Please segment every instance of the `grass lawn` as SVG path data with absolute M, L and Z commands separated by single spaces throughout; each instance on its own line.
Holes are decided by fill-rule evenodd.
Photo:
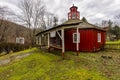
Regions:
M 111 49 L 115 49 L 120 50 L 120 40 L 116 41 L 107 41 L 105 47 L 106 48 Z
M 23 50 L 25 51 L 15 52 L 13 55 L 13 52 L 12 52 L 8 54 L 3 56 L 4 55 L 0 55 L 0 59 L 8 58 L 8 57 L 17 55 L 22 54 L 23 54 L 27 53 L 32 52 L 37 49 L 35 48 L 31 48 L 33 49 Z M 0 54 L 2 54 L 1 52 Z
M 120 80 L 120 52 L 118 51 L 103 51 L 95 53 L 80 53 L 79 56 L 75 56 L 75 53 L 73 52 L 66 52 L 66 56 L 65 60 L 62 60 L 60 53 L 56 52 L 54 52 L 58 54 L 53 54 L 39 50 L 34 48 L 33 50 L 28 50 L 28 52 L 33 52 L 35 53 L 18 61 L 14 61 L 9 64 L 0 66 L 0 80 Z M 22 53 L 26 53 L 26 51 L 22 51 Z M 101 57 L 101 56 L 105 56 L 106 57 Z
M 116 41 L 107 41 L 106 44 L 120 44 L 120 40 Z

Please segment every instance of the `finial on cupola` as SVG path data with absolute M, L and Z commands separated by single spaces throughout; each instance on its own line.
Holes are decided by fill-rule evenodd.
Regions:
M 74 7 L 74 3 L 73 6 L 70 8 L 70 12 L 68 14 L 68 19 L 79 19 L 80 17 L 80 13 L 81 12 L 77 11 L 77 7 L 75 5 Z

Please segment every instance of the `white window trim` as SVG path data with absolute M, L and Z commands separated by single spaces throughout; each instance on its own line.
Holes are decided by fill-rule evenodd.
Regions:
M 52 32 L 50 32 L 50 37 L 52 38 L 56 37 L 56 32 L 54 31 Z
M 23 44 L 24 44 L 25 40 L 24 37 L 17 37 L 16 39 L 16 43 Z M 23 41 L 20 41 L 21 40 Z
M 77 41 L 76 42 L 74 38 L 77 33 L 73 33 L 73 43 L 77 43 Z M 78 43 L 80 43 L 80 33 L 78 33 Z M 77 38 L 77 36 L 76 37 Z M 76 40 L 77 40 L 77 39 Z
M 97 39 L 100 44 L 101 41 L 101 33 L 98 33 L 97 35 Z

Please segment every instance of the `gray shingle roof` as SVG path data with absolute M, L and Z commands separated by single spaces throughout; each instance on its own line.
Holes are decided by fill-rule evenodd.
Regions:
M 62 27 L 68 26 L 67 27 L 69 26 L 70 28 L 71 26 L 74 27 L 75 26 L 76 28 L 76 26 L 80 28 L 78 29 L 95 29 L 103 31 L 105 31 L 105 30 L 99 27 L 94 25 L 87 22 L 85 22 L 79 19 L 70 19 L 68 20 L 62 24 L 57 26 L 44 31 L 37 34 L 36 35 L 37 37 L 40 33 L 41 34 L 48 31 Z

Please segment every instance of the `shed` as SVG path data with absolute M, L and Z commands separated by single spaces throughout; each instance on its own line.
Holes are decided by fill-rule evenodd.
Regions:
M 44 45 L 48 45 L 47 46 L 48 49 L 53 48 L 61 49 L 62 51 L 62 56 L 64 59 L 64 52 L 67 51 L 76 51 L 78 56 L 78 52 L 83 51 L 91 52 L 96 51 L 98 51 L 104 48 L 105 41 L 106 35 L 106 31 L 99 27 L 94 25 L 87 22 L 85 22 L 79 19 L 80 18 L 80 14 L 77 10 L 77 7 L 73 5 L 70 9 L 70 12 L 68 14 L 68 20 L 64 23 L 62 24 L 47 30 L 40 32 L 37 34 L 36 35 L 38 38 L 37 44 L 41 45 L 40 46 Z

